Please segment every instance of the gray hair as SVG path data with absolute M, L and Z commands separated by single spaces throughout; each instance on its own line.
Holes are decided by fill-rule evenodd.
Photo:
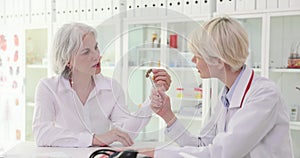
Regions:
M 96 30 L 92 27 L 82 23 L 70 23 L 62 26 L 56 33 L 53 40 L 51 53 L 52 51 L 52 63 L 53 69 L 56 74 L 61 74 L 64 78 L 69 79 L 71 72 L 70 68 L 66 66 L 70 60 L 72 56 L 77 54 L 79 49 L 83 42 L 83 39 L 87 34 L 92 33 L 96 38 L 97 34 Z
M 245 30 L 238 21 L 228 17 L 217 17 L 205 23 L 203 27 L 197 28 L 190 36 L 190 40 L 189 47 L 193 53 L 197 53 L 199 55 L 203 57 L 208 64 L 213 64 L 216 58 L 221 60 L 230 66 L 233 71 L 237 70 L 243 66 L 249 54 L 249 44 L 247 32 Z

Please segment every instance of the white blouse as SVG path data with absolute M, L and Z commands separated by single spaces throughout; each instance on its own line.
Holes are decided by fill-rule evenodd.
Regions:
M 128 110 L 125 104 L 125 98 L 124 93 L 120 85 L 115 80 L 105 77 L 100 74 L 94 77 L 95 85 L 94 89 L 91 91 L 85 104 L 83 105 L 75 91 L 71 87 L 68 80 L 61 76 L 57 76 L 41 80 L 36 89 L 35 104 L 35 109 L 33 123 L 33 134 L 38 146 L 50 146 L 73 147 L 87 147 L 92 145 L 93 134 L 102 134 L 110 130 L 112 126 L 117 127 L 126 132 L 134 139 L 142 129 L 150 120 L 152 113 L 149 98 L 144 102 L 142 106 L 135 114 L 131 114 Z

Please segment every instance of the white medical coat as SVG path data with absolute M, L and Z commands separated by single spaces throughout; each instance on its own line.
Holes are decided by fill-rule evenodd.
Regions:
M 60 76 L 44 79 L 40 81 L 36 89 L 34 118 L 33 123 L 33 134 L 38 146 L 50 146 L 73 147 L 87 147 L 92 145 L 93 134 L 102 134 L 110 130 L 112 124 L 115 126 L 120 128 L 124 131 L 128 132 L 133 139 L 148 122 L 151 116 L 152 112 L 149 98 L 142 106 L 142 108 L 133 115 L 129 113 L 125 104 L 125 98 L 124 93 L 120 85 L 115 81 L 100 74 L 94 77 L 95 87 L 89 95 L 85 105 L 83 105 L 76 93 L 71 87 L 68 80 Z
M 240 79 L 234 92 L 228 109 L 224 107 L 220 99 L 210 120 L 204 127 L 200 133 L 200 136 L 192 136 L 178 120 L 172 125 L 170 130 L 166 130 L 165 132 L 172 140 L 176 141 L 179 145 L 185 147 L 162 147 L 156 148 L 155 157 L 182 157 L 179 153 L 181 152 L 186 153 L 199 158 L 293 158 L 289 128 L 289 120 L 288 113 L 279 92 L 274 83 L 267 79 L 259 76 L 254 75 L 251 85 L 244 99 L 243 104 L 241 104 L 243 96 L 252 74 L 252 69 L 246 67 L 246 68 Z M 224 132 L 225 124 L 227 124 L 227 132 Z

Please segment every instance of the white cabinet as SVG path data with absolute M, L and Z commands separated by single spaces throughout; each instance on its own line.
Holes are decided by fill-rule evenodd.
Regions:
M 121 82 L 121 67 L 122 69 L 121 62 L 121 53 L 122 49 L 121 44 L 121 39 L 120 35 L 122 24 L 120 19 L 115 17 L 113 19 L 111 18 L 102 22 L 100 21 L 95 21 L 88 23 L 87 24 L 95 27 L 97 31 L 97 38 L 98 46 L 100 50 L 100 53 L 102 57 L 101 62 L 101 73 L 107 77 L 111 77 L 115 79 L 119 82 Z
M 300 81 L 300 76 L 299 78 L 300 70 L 300 53 L 300 37 L 298 29 L 300 26 L 300 11 L 287 11 L 285 12 L 274 12 L 268 14 L 268 18 L 270 22 L 269 33 L 268 47 L 269 57 L 268 64 L 269 62 L 269 78 L 276 82 L 280 89 L 282 93 L 289 110 L 292 121 L 290 126 L 292 130 L 300 130 L 300 118 L 299 114 L 300 106 L 300 101 L 299 97 L 300 93 L 299 89 Z M 291 111 L 294 109 L 295 111 Z M 297 154 L 300 155 L 300 153 Z
M 26 57 L 25 80 L 25 90 L 26 100 L 25 98 L 26 104 L 25 102 L 26 108 L 26 123 L 25 121 L 26 127 L 26 140 L 33 140 L 32 129 L 32 123 L 34 107 L 35 103 L 34 104 L 35 89 L 40 79 L 48 76 L 48 69 L 50 68 L 48 65 L 49 60 L 48 59 L 48 29 L 46 28 L 36 28 L 32 29 L 26 29 L 25 32 L 25 49 Z
M 259 14 L 255 15 L 254 15 L 247 17 L 239 16 L 241 17 L 236 17 L 241 24 L 242 24 L 246 31 L 248 35 L 249 43 L 249 55 L 247 59 L 246 64 L 251 67 L 254 68 L 255 73 L 262 75 L 262 69 L 264 65 L 263 64 L 265 57 L 263 52 L 265 47 L 264 48 L 263 24 L 263 15 Z

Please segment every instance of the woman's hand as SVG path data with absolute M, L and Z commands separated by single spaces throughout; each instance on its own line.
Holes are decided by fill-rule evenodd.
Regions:
M 152 69 L 152 71 L 154 79 L 153 79 L 156 85 L 158 85 L 158 87 L 163 87 L 165 92 L 166 91 L 169 89 L 171 83 L 171 79 L 170 75 L 165 71 L 167 70 L 161 69 Z
M 109 145 L 114 142 L 117 141 L 121 143 L 125 146 L 129 146 L 133 145 L 133 142 L 130 136 L 126 133 L 116 128 L 113 129 L 103 134 L 95 134 L 93 138 L 93 142 L 92 145 L 95 146 L 105 146 Z
M 170 100 L 169 96 L 167 96 L 162 88 L 158 88 L 157 90 L 153 89 L 152 91 L 151 98 L 151 104 L 150 104 L 153 111 L 157 114 L 164 119 L 168 126 L 172 125 L 175 122 L 176 118 L 176 117 L 171 108 Z
M 153 148 L 140 148 L 142 149 L 137 149 L 139 154 L 145 155 L 149 157 L 154 157 L 154 155 L 155 149 Z

